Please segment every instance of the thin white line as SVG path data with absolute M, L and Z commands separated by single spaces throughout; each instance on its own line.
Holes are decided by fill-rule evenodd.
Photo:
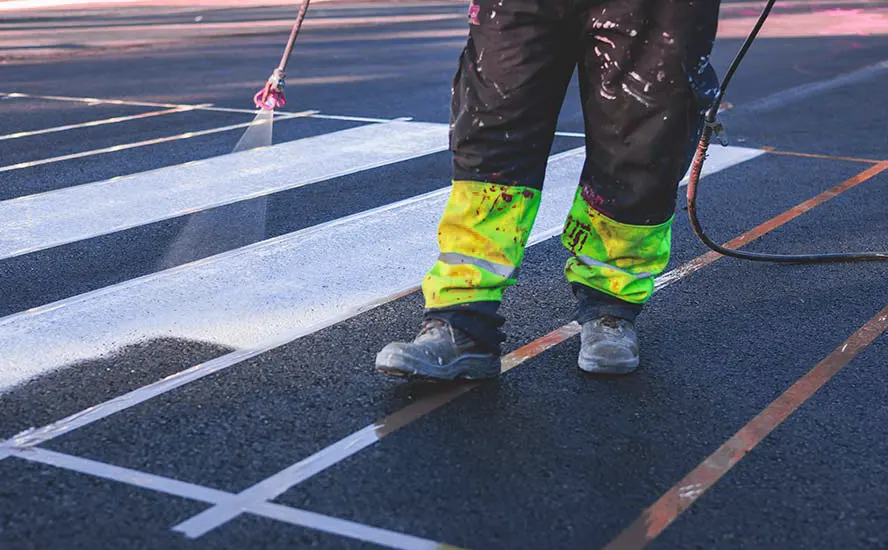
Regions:
M 440 550 L 444 548 L 456 548 L 425 539 L 392 531 L 303 510 L 268 502 L 263 502 L 249 507 L 246 511 L 253 514 L 299 526 L 305 527 L 401 550 Z
M 14 450 L 11 455 L 24 460 L 43 464 L 166 494 L 214 505 L 237 498 L 234 494 L 191 483 L 39 448 Z M 401 550 L 430 550 L 442 548 L 439 543 L 413 536 L 273 503 L 261 503 L 242 511 L 290 524 Z
M 7 11 L 44 8 L 49 7 L 57 7 L 75 5 L 80 5 L 134 2 L 141 0 L 11 0 L 0 5 L 0 12 Z
M 251 125 L 251 122 L 243 123 L 194 132 L 189 132 L 176 135 L 108 147 L 33 161 L 29 161 L 0 167 L 0 172 L 5 172 L 59 162 L 92 156 L 146 146 L 222 132 L 243 128 Z
M 327 448 L 325 452 L 317 453 L 291 466 L 239 493 L 232 499 L 221 502 L 172 528 L 191 538 L 197 538 L 239 516 L 244 509 L 253 507 L 260 503 L 273 500 L 294 486 L 367 447 L 379 440 L 375 423 L 350 435 Z
M 178 107 L 174 108 L 126 116 L 115 117 L 92 121 L 49 128 L 39 130 L 18 132 L 0 136 L 0 141 L 15 139 L 65 131 L 74 129 L 99 126 L 165 115 L 186 112 L 195 109 L 191 107 Z
M 888 70 L 888 59 L 872 65 L 822 81 L 814 82 L 787 89 L 765 97 L 737 107 L 734 111 L 757 113 L 771 111 L 816 95 L 842 87 L 867 81 Z
M 206 106 L 138 101 L 84 97 L 59 96 L 51 95 L 39 95 L 14 92 L 10 92 L 6 93 L 0 92 L 0 96 L 13 99 L 17 98 L 34 99 L 52 101 L 77 102 L 92 104 L 108 104 L 147 107 L 161 107 L 172 108 L 189 107 L 196 108 L 200 107 L 200 110 L 232 112 L 250 114 L 256 114 L 256 109 L 237 109 L 216 107 L 211 105 Z
M 148 172 L 26 196 L 0 202 L 0 259 L 10 258 L 69 243 L 256 198 L 444 151 L 447 147 L 447 125 L 441 124 L 393 122 L 360 126 L 253 150 L 159 169 Z M 188 231 L 202 231 L 202 238 L 208 238 L 215 226 L 225 225 L 224 235 L 232 235 L 241 230 L 230 222 L 213 224 L 213 220 L 199 220 Z M 84 205 L 77 209 L 68 209 L 69 204 Z M 248 222 L 262 225 L 261 219 Z
M 358 122 L 377 123 L 383 123 L 395 121 L 401 121 L 406 120 L 403 118 L 391 119 L 367 117 L 340 115 L 328 115 L 319 113 L 311 115 L 311 118 Z
M 44 159 L 14 164 L 0 167 L 0 173 L 70 160 L 136 148 L 207 135 L 248 127 L 253 124 L 252 121 L 244 123 L 204 130 L 184 133 L 176 135 L 119 145 Z
M 576 132 L 565 132 L 559 131 L 555 133 L 556 136 L 561 137 L 585 138 L 585 134 L 584 133 Z
M 187 108 L 202 111 L 237 113 L 255 115 L 258 111 L 254 109 L 229 108 L 214 106 L 210 104 L 191 105 L 183 104 L 164 103 L 111 99 L 61 96 L 34 95 L 15 92 L 5 93 L 0 92 L 0 97 L 36 99 L 54 101 L 81 102 L 91 104 L 107 104 L 146 107 Z M 322 114 L 314 110 L 297 113 L 278 112 L 276 116 L 283 117 L 304 116 L 310 118 L 314 118 L 347 121 L 377 123 L 391 122 L 399 119 L 394 119 L 340 115 Z
M 226 492 L 173 479 L 120 467 L 109 464 L 39 448 L 16 449 L 10 452 L 11 456 L 29 461 L 48 465 L 126 484 L 148 489 L 170 495 L 177 496 L 206 503 L 213 504 L 230 500 L 234 495 Z

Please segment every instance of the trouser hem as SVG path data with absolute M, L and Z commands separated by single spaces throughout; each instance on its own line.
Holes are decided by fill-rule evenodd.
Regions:
M 424 312 L 424 319 L 434 319 L 447 322 L 453 327 L 468 335 L 475 343 L 480 350 L 499 356 L 502 352 L 501 345 L 505 340 L 507 336 L 500 330 L 506 319 L 497 313 L 500 303 L 496 301 L 484 301 L 458 304 L 441 308 L 427 308 Z
M 643 309 L 644 305 L 627 302 L 578 283 L 572 283 L 572 288 L 577 301 L 573 319 L 581 325 L 605 315 L 615 316 L 633 322 Z

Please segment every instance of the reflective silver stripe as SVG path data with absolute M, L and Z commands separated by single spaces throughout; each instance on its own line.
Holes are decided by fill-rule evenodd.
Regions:
M 451 252 L 439 254 L 438 260 L 449 265 L 459 265 L 463 264 L 472 265 L 507 279 L 516 279 L 520 269 L 515 267 L 496 263 L 458 253 Z
M 607 263 L 596 260 L 583 255 L 578 255 L 577 258 L 584 264 L 590 267 L 598 267 L 611 269 L 631 277 L 639 280 L 649 278 L 653 276 L 651 273 L 646 272 L 635 274 Z

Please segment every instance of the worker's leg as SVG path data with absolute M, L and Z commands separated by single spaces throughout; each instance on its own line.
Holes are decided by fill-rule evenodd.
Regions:
M 504 320 L 496 313 L 504 290 L 516 281 L 527 241 L 538 210 L 546 164 L 554 136 L 556 122 L 576 60 L 576 42 L 565 29 L 568 0 L 477 0 L 470 7 L 470 36 L 460 58 L 458 71 L 453 81 L 451 133 L 451 149 L 453 156 L 452 190 L 438 229 L 439 257 L 426 276 L 422 286 L 426 302 L 426 321 L 439 320 L 468 336 L 477 351 L 498 356 L 503 338 L 499 328 Z M 401 354 L 400 344 L 382 351 L 380 357 L 393 350 Z
M 678 183 L 688 168 L 702 128 L 704 112 L 712 105 L 720 83 L 708 61 L 716 31 L 719 2 L 613 0 L 590 3 L 586 13 L 584 56 L 579 65 L 587 141 L 587 157 L 579 187 L 563 233 L 563 244 L 573 253 L 564 270 L 579 299 L 578 322 L 586 323 L 607 314 L 627 320 L 626 330 L 653 293 L 655 276 L 664 270 L 670 258 L 671 232 Z M 614 356 L 615 371 L 630 371 L 637 365 L 637 347 L 634 359 L 619 360 Z
M 559 1 L 531 0 L 511 0 L 507 2 L 479 2 L 475 23 L 470 23 L 470 37 L 460 59 L 459 70 L 453 81 L 451 146 L 454 184 L 438 230 L 440 257 L 425 278 L 423 286 L 428 318 L 446 319 L 494 352 L 503 338 L 497 329 L 503 322 L 496 312 L 504 290 L 515 282 L 523 258 L 525 246 L 538 210 L 542 185 L 559 112 L 577 59 L 564 33 Z

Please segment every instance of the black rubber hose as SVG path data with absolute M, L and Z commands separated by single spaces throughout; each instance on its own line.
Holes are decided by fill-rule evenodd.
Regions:
M 872 261 L 888 261 L 888 252 L 836 253 L 796 255 L 789 255 L 745 252 L 727 248 L 716 243 L 706 235 L 698 219 L 696 205 L 698 186 L 703 166 L 714 131 L 718 127 L 717 114 L 728 85 L 765 22 L 776 0 L 769 0 L 762 12 L 756 24 L 727 71 L 720 90 L 714 105 L 705 115 L 705 124 L 690 171 L 687 193 L 689 218 L 694 231 L 698 237 L 708 248 L 722 255 L 752 261 L 786 263 L 822 263 Z

